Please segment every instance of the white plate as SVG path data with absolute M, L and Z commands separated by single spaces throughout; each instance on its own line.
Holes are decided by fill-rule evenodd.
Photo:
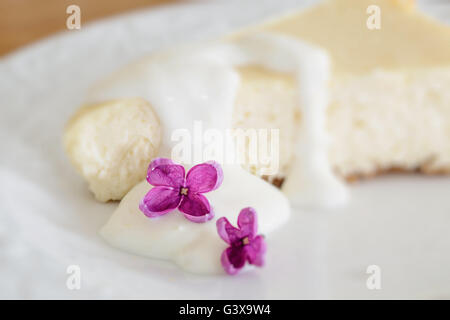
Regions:
M 26 48 L 0 61 L 0 95 L 1 106 L 0 131 L 0 298 L 183 298 L 187 299 L 246 298 L 450 298 L 450 179 L 415 176 L 387 176 L 351 186 L 352 200 L 346 208 L 320 212 L 297 211 L 287 226 L 269 238 L 268 264 L 265 268 L 233 277 L 201 277 L 182 272 L 170 263 L 142 258 L 119 251 L 106 245 L 97 233 L 117 204 L 98 204 L 86 189 L 86 185 L 75 173 L 62 151 L 61 136 L 65 122 L 83 99 L 86 89 L 97 79 L 130 61 L 157 49 L 177 43 L 212 38 L 234 29 L 315 1 L 273 1 L 265 0 L 229 1 L 194 3 L 138 12 L 82 27 L 81 31 L 68 31 Z M 368 290 L 366 269 L 370 264 L 381 267 L 381 290 Z M 81 290 L 69 290 L 66 285 L 68 265 L 78 265 L 81 271 Z M 441 1 L 428 1 L 424 8 L 442 18 L 450 18 L 450 8 Z

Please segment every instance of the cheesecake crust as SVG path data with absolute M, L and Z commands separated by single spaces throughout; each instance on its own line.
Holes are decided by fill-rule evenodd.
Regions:
M 450 168 L 435 168 L 426 163 L 417 168 L 411 169 L 399 167 L 393 167 L 385 169 L 378 169 L 372 172 L 368 173 L 354 173 L 342 176 L 346 183 L 350 184 L 354 184 L 364 180 L 369 180 L 381 176 L 393 174 L 398 174 L 411 175 L 416 174 L 430 176 L 439 176 L 450 175 Z M 262 176 L 261 178 L 266 181 L 270 183 L 276 187 L 281 189 L 282 186 L 286 178 L 285 176 Z

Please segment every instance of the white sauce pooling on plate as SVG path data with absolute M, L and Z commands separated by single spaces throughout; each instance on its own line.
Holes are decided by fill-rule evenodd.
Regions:
M 173 146 L 171 135 L 174 129 L 189 128 L 196 121 L 202 121 L 203 128 L 230 129 L 235 97 L 239 83 L 239 77 L 233 67 L 240 65 L 258 64 L 270 69 L 295 74 L 299 84 L 299 95 L 303 123 L 297 148 L 298 158 L 291 175 L 283 189 L 294 202 L 302 204 L 330 204 L 330 199 L 338 203 L 345 195 L 345 190 L 332 173 L 327 159 L 325 121 L 327 101 L 327 82 L 329 74 L 329 59 L 323 51 L 295 39 L 273 34 L 259 34 L 233 42 L 216 43 L 181 52 L 174 52 L 146 59 L 131 66 L 100 85 L 91 94 L 90 99 L 95 101 L 136 96 L 146 98 L 154 107 L 163 127 L 163 137 L 160 156 L 169 157 Z M 247 172 L 237 165 L 224 165 L 224 184 L 215 191 L 206 195 L 215 209 L 216 218 L 204 224 L 194 224 L 175 211 L 157 219 L 148 219 L 138 210 L 138 202 L 152 186 L 144 182 L 134 188 L 122 201 L 119 207 L 101 233 L 108 242 L 123 249 L 146 256 L 172 260 L 184 269 L 198 273 L 222 273 L 219 257 L 226 244 L 221 241 L 215 230 L 215 219 L 225 216 L 234 224 L 240 209 L 250 205 L 258 211 L 260 230 L 264 234 L 281 226 L 289 217 L 289 203 L 279 190 Z
M 232 168 L 225 166 L 224 171 L 224 180 L 222 186 L 218 189 L 205 195 L 214 207 L 215 217 L 211 221 L 200 224 L 189 221 L 177 210 L 158 218 L 148 218 L 138 209 L 138 204 L 151 187 L 145 180 L 131 190 L 124 198 L 106 225 L 101 229 L 101 234 L 111 245 L 139 255 L 173 261 L 183 269 L 194 273 L 205 274 L 218 274 L 223 272 L 220 260 L 220 255 L 227 245 L 218 235 L 216 229 L 216 221 L 220 216 L 225 216 L 236 226 L 237 217 L 241 209 L 250 206 L 254 207 L 258 213 L 258 233 L 267 234 L 280 227 L 289 219 L 290 209 L 288 200 L 277 188 L 248 173 L 240 167 Z

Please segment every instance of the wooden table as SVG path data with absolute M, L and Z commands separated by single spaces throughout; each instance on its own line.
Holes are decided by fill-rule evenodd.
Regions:
M 66 8 L 70 5 L 75 4 L 79 6 L 81 11 L 81 25 L 86 22 L 120 13 L 130 10 L 152 6 L 157 6 L 184 1 L 182 0 L 0 0 L 0 56 L 6 54 L 19 47 L 42 38 L 55 32 L 66 29 L 66 19 L 70 16 L 66 12 Z

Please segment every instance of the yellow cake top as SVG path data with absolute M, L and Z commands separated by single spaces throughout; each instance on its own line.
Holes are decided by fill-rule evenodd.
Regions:
M 450 27 L 434 20 L 416 10 L 414 0 L 326 0 L 319 5 L 248 30 L 248 32 L 263 31 L 277 32 L 297 37 L 326 49 L 332 57 L 335 72 L 342 73 L 363 73 L 377 68 L 388 69 L 403 69 L 429 67 L 450 66 Z

